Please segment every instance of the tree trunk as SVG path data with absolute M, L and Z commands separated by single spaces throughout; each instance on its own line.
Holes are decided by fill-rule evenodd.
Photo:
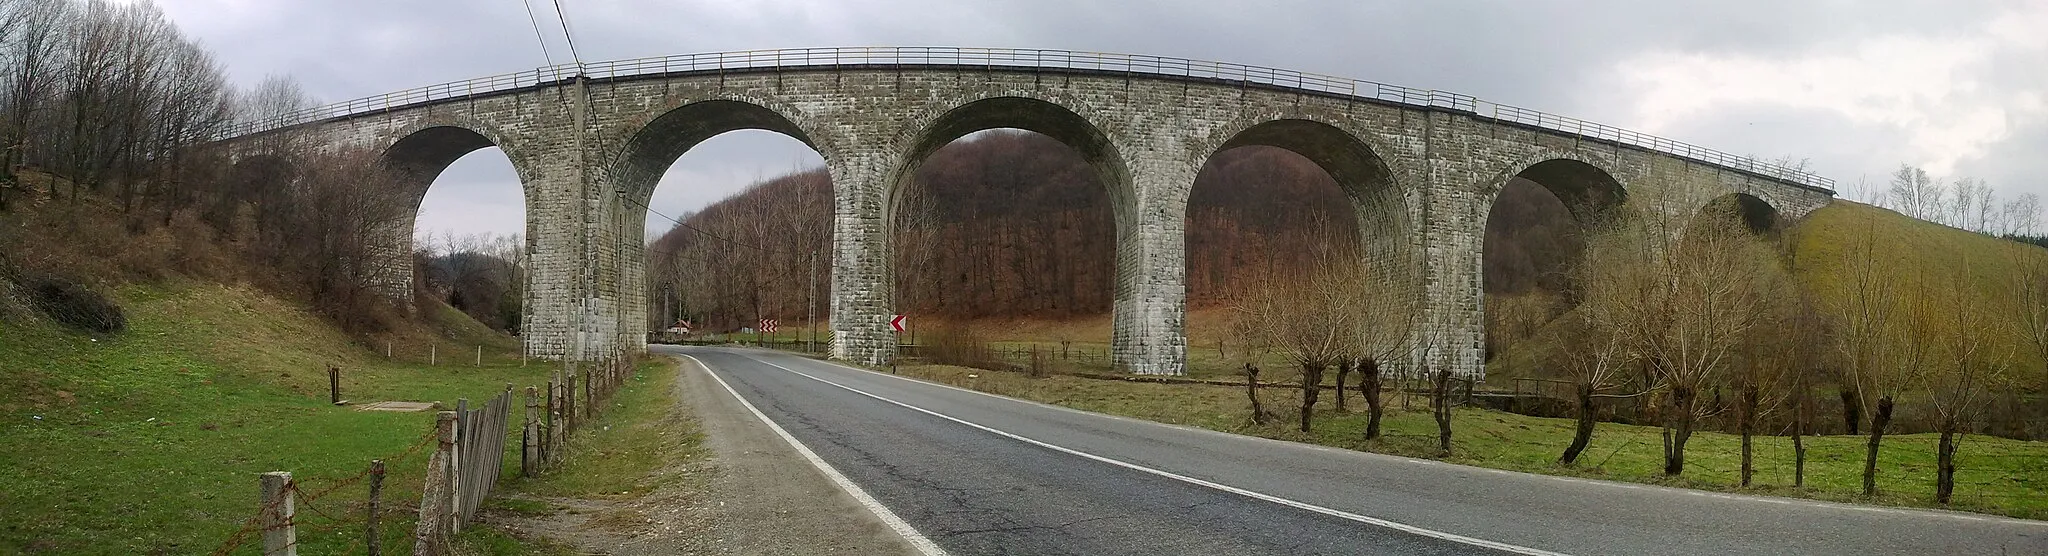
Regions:
M 1432 398 L 1434 414 L 1439 430 L 1439 447 L 1441 455 L 1448 456 L 1451 452 L 1451 440 L 1452 436 L 1451 419 L 1451 409 L 1449 403 L 1449 384 L 1451 375 L 1449 370 L 1440 370 L 1436 375 Z
M 1368 421 L 1365 432 L 1365 440 L 1377 440 L 1381 434 L 1381 423 L 1384 407 L 1382 396 L 1383 375 L 1376 359 L 1366 358 L 1360 364 L 1361 383 L 1359 389 L 1368 407 Z
M 1354 367 L 1354 360 L 1347 358 L 1339 359 L 1338 369 L 1335 381 L 1336 409 L 1340 414 L 1347 411 L 1345 389 L 1346 382 Z
M 1861 415 L 1860 394 L 1853 388 L 1845 387 L 1839 393 L 1843 408 L 1844 421 L 1848 435 L 1859 435 L 1859 426 L 1862 419 Z
M 1757 408 L 1759 404 L 1757 388 L 1753 385 L 1747 385 L 1742 387 L 1738 395 L 1738 428 L 1741 443 L 1740 486 L 1747 487 L 1751 485 L 1754 471 L 1753 462 L 1753 439 Z
M 1303 363 L 1301 383 L 1302 393 L 1302 401 L 1299 428 L 1301 432 L 1310 432 L 1312 428 L 1313 408 L 1317 402 L 1320 391 L 1320 383 L 1325 367 L 1320 363 Z
M 1665 461 L 1664 474 L 1668 476 L 1677 476 L 1682 474 L 1684 466 L 1684 451 L 1689 438 L 1693 431 L 1695 416 L 1692 405 L 1695 394 L 1689 387 L 1674 387 L 1671 396 L 1670 414 L 1666 416 L 1664 432 Z
M 1872 418 L 1867 447 L 1865 465 L 1863 473 L 1863 495 L 1868 496 L 1874 495 L 1876 490 L 1875 480 L 1877 460 L 1882 437 L 1892 415 L 1893 407 L 1893 399 L 1889 396 L 1884 396 L 1879 398 L 1876 410 Z
M 1955 469 L 1954 457 L 1957 447 L 1955 441 L 1955 432 L 1952 424 L 1945 424 L 1939 438 L 1938 453 L 1937 501 L 1945 506 L 1950 503 L 1955 485 L 1954 477 Z
M 1795 458 L 1794 488 L 1803 488 L 1804 471 L 1806 460 L 1806 451 L 1803 441 L 1807 417 L 1806 412 L 1806 392 L 1801 392 L 1794 418 L 1792 436 Z
M 1252 419 L 1255 425 L 1265 425 L 1267 421 L 1267 414 L 1262 405 L 1258 391 L 1259 386 L 1258 377 L 1260 370 L 1250 363 L 1246 363 L 1244 367 L 1247 380 L 1247 392 L 1251 403 Z
M 1577 426 L 1573 440 L 1558 461 L 1563 465 L 1572 465 L 1589 444 L 1597 423 L 1597 417 L 1593 403 L 1593 385 L 1588 383 L 1577 384 L 1577 401 L 1578 405 Z

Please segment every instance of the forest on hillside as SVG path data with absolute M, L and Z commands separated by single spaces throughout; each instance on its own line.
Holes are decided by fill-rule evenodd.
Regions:
M 1105 314 L 1110 310 L 1115 286 L 1115 226 L 1108 193 L 1078 153 L 1043 134 L 999 130 L 975 135 L 941 148 L 922 165 L 901 198 L 895 223 L 895 295 L 905 313 L 944 319 L 1007 318 L 1062 318 Z M 650 244 L 650 313 L 657 322 L 689 317 L 715 327 L 736 327 L 762 318 L 801 319 L 808 299 L 816 300 L 821 319 L 829 304 L 831 185 L 823 170 L 810 170 L 766 180 L 692 215 Z M 1271 147 L 1241 147 L 1216 154 L 1199 174 L 1190 199 L 1187 217 L 1188 300 L 1194 309 L 1226 306 L 1253 287 L 1300 273 L 1327 253 L 1357 247 L 1357 226 L 1350 200 L 1328 173 L 1301 155 Z M 1575 226 L 1561 202 L 1537 185 L 1517 179 L 1504 191 L 1488 223 L 1485 253 L 1488 291 L 1517 292 L 1563 288 L 1564 266 L 1579 249 Z M 807 296 L 813 253 L 817 256 L 818 291 Z

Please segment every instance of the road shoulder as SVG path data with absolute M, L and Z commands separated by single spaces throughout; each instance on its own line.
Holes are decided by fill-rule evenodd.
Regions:
M 685 477 L 690 480 L 663 481 L 658 489 L 639 497 L 536 496 L 511 493 L 487 507 L 483 520 L 520 538 L 544 540 L 583 554 L 643 555 L 694 554 L 916 554 L 912 546 L 827 478 L 720 386 L 694 359 L 665 355 L 679 360 L 672 398 L 676 405 L 662 420 L 678 434 L 699 435 L 698 454 L 649 473 Z M 577 473 L 572 466 L 553 473 Z M 526 508 L 530 511 L 507 511 L 503 508 Z

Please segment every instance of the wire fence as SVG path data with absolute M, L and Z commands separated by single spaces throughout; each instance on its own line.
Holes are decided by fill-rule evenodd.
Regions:
M 382 554 L 384 543 L 402 544 L 412 554 L 444 554 L 452 550 L 451 542 L 464 523 L 474 520 L 504 471 L 516 394 L 511 386 L 473 409 L 467 399 L 458 400 L 456 410 L 439 413 L 435 426 L 393 456 L 373 460 L 362 472 L 340 477 L 295 478 L 285 472 L 265 473 L 262 499 L 253 513 L 211 553 L 217 556 L 238 553 L 260 539 L 263 554 L 292 554 L 308 540 L 319 540 L 322 551 L 342 545 L 341 554 Z M 543 398 L 538 387 L 526 387 L 525 411 L 519 433 L 519 471 L 530 478 L 564 457 L 571 432 L 599 414 L 604 404 L 634 373 L 633 359 L 619 349 L 596 363 L 574 364 L 553 373 Z M 385 496 L 384 481 L 388 468 L 408 477 L 396 501 Z M 385 525 L 414 516 L 410 530 Z M 360 491 L 368 480 L 367 495 Z
M 995 71 L 1060 71 L 1190 80 L 1297 91 L 1406 106 L 1456 111 L 1486 119 L 1636 147 L 1833 192 L 1835 181 L 1811 172 L 1608 125 L 1479 99 L 1473 96 L 1272 67 L 1158 56 L 1047 49 L 951 47 L 829 47 L 701 53 L 540 67 L 531 70 L 414 88 L 307 109 L 261 120 L 239 122 L 220 131 L 213 139 L 227 139 L 303 124 L 562 83 L 581 78 L 611 80 L 690 73 L 908 67 Z
M 417 457 L 438 438 L 435 430 L 429 430 L 396 455 L 372 460 L 359 472 L 349 476 L 317 478 L 288 478 L 253 514 L 210 554 L 225 556 L 262 537 L 282 531 L 291 531 L 290 539 L 279 548 L 295 550 L 307 540 L 337 535 L 351 535 L 343 553 L 378 553 L 370 548 L 383 533 L 376 524 L 396 514 L 402 516 L 418 506 L 417 492 L 411 492 L 399 505 L 383 497 L 382 483 L 390 468 L 416 462 Z M 372 483 L 364 497 L 359 499 L 351 488 L 362 484 L 366 479 Z M 363 534 L 351 534 L 360 529 Z

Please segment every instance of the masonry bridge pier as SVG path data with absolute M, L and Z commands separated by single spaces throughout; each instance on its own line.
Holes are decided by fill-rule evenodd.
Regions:
M 373 148 L 411 183 L 415 206 L 439 172 L 468 152 L 498 146 L 514 166 L 525 193 L 529 266 L 522 331 L 529 356 L 586 359 L 617 347 L 643 351 L 646 325 L 644 211 L 658 179 L 678 157 L 709 137 L 745 128 L 780 132 L 813 147 L 825 161 L 835 196 L 831 285 L 832 357 L 858 363 L 879 364 L 894 356 L 891 223 L 893 200 L 925 157 L 952 140 L 984 129 L 1017 128 L 1045 134 L 1076 149 L 1098 173 L 1113 205 L 1116 234 L 1113 355 L 1116 367 L 1133 373 L 1180 374 L 1185 366 L 1185 210 L 1197 173 L 1214 153 L 1237 146 L 1264 145 L 1296 151 L 1326 169 L 1354 200 L 1368 271 L 1417 281 L 1427 342 L 1414 356 L 1470 376 L 1482 372 L 1481 243 L 1489 209 L 1506 181 L 1518 176 L 1545 186 L 1581 217 L 1626 203 L 1652 210 L 1690 211 L 1727 195 L 1794 220 L 1830 202 L 1832 182 L 1821 177 L 1674 141 L 1449 93 L 1262 67 L 1145 56 L 1038 50 L 952 48 L 826 48 L 701 54 L 551 67 L 370 97 L 238 127 L 221 136 L 240 161 L 256 156 L 265 138 L 292 133 L 329 148 Z M 409 278 L 410 233 L 395 234 L 390 269 Z M 1711 192 L 1674 201 L 1668 191 Z

